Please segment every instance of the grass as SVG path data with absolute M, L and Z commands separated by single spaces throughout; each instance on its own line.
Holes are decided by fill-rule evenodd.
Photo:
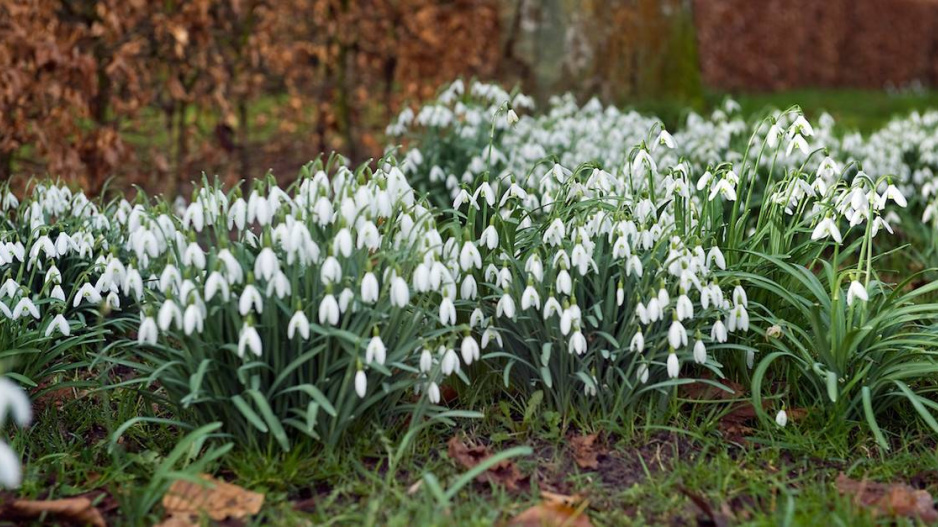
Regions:
M 713 524 L 714 519 L 742 525 L 875 525 L 877 520 L 848 496 L 841 496 L 833 484 L 838 474 L 881 482 L 910 482 L 938 494 L 938 458 L 933 441 L 911 428 L 893 442 L 897 447 L 886 457 L 858 427 L 849 427 L 841 441 L 819 442 L 814 431 L 825 417 L 813 414 L 776 432 L 757 433 L 748 441 L 738 445 L 726 439 L 720 429 L 721 407 L 696 405 L 669 422 L 658 422 L 651 410 L 631 421 L 606 425 L 598 470 L 578 468 L 569 439 L 578 433 L 572 428 L 561 431 L 545 412 L 527 410 L 525 403 L 488 403 L 484 419 L 459 422 L 460 429 L 434 428 L 413 442 L 395 471 L 388 468 L 388 454 L 400 440 L 392 432 L 375 429 L 360 435 L 353 444 L 329 453 L 306 445 L 286 454 L 273 447 L 267 454 L 234 449 L 225 457 L 202 468 L 222 478 L 266 495 L 265 508 L 246 525 L 490 525 L 507 520 L 540 501 L 539 490 L 582 496 L 589 502 L 588 513 L 593 525 Z M 112 435 L 121 422 L 146 411 L 144 398 L 127 390 L 114 392 L 64 393 L 41 404 L 34 427 L 14 436 L 14 447 L 27 451 L 26 479 L 20 495 L 29 498 L 91 497 L 106 514 L 111 525 L 149 525 L 160 521 L 161 510 L 140 511 L 141 496 L 181 435 L 179 430 L 163 425 L 135 426 L 126 432 L 116 449 L 110 450 Z M 449 506 L 441 506 L 423 481 L 423 474 L 430 472 L 448 489 L 465 471 L 447 456 L 447 441 L 454 435 L 488 446 L 496 453 L 518 444 L 532 447 L 534 454 L 514 460 L 528 483 L 514 493 L 499 485 L 473 481 L 458 491 Z

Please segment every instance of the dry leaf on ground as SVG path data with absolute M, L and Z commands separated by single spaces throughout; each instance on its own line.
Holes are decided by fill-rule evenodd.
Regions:
M 500 484 L 513 491 L 519 490 L 521 484 L 525 479 L 515 464 L 509 460 L 502 460 L 478 476 L 476 481 Z M 448 455 L 464 468 L 470 469 L 478 465 L 491 456 L 491 454 L 486 446 L 468 446 L 455 436 L 448 441 Z
M 539 504 L 529 508 L 513 518 L 507 523 L 505 527 L 591 527 L 591 523 L 585 511 L 588 504 L 577 496 L 568 496 L 547 492 L 540 492 L 543 501 Z
M 938 513 L 934 506 L 934 500 L 928 491 L 916 489 L 904 483 L 895 483 L 887 484 L 862 480 L 854 480 L 841 473 L 836 480 L 836 488 L 842 495 L 851 496 L 856 504 L 869 509 L 874 516 L 896 516 L 917 518 L 925 522 L 931 522 L 938 521 Z
M 595 470 L 599 468 L 599 457 L 607 455 L 607 451 L 597 444 L 598 434 L 594 433 L 586 436 L 577 436 L 570 438 L 570 442 L 573 452 L 574 460 L 579 467 L 585 469 L 591 469 Z
M 46 514 L 50 516 L 47 521 L 54 519 L 76 525 L 90 525 L 96 527 L 106 527 L 106 523 L 101 513 L 94 506 L 90 499 L 82 497 L 41 501 L 25 500 L 15 500 L 4 506 L 0 507 L 0 518 L 11 520 L 35 520 Z
M 201 478 L 206 481 L 206 485 L 183 480 L 175 481 L 165 495 L 162 502 L 167 515 L 167 520 L 163 522 L 162 527 L 181 527 L 189 525 L 199 525 L 199 517 L 204 514 L 216 522 L 230 518 L 239 519 L 257 514 L 263 505 L 265 496 L 203 474 Z

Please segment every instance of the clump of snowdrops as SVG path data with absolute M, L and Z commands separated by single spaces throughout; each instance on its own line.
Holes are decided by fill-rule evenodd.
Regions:
M 151 275 L 141 311 L 136 356 L 145 379 L 159 383 L 182 415 L 192 415 L 200 423 L 220 421 L 227 432 L 247 444 L 262 444 L 271 437 L 287 450 L 295 437 L 304 435 L 333 446 L 350 430 L 367 422 L 367 416 L 424 415 L 439 407 L 441 382 L 480 357 L 466 324 L 456 320 L 453 245 L 437 228 L 435 214 L 420 201 L 397 166 L 387 163 L 351 170 L 336 157 L 305 166 L 297 180 L 283 189 L 271 178 L 255 181 L 248 196 L 207 184 L 198 187 L 180 219 L 164 204 L 134 211 L 129 221 L 128 246 Z
M 31 406 L 27 395 L 18 385 L 6 377 L 0 376 L 0 432 L 6 424 L 8 414 L 19 427 L 28 425 L 32 417 Z M 22 478 L 22 472 L 19 457 L 4 441 L 0 439 L 0 488 L 16 488 L 20 485 Z

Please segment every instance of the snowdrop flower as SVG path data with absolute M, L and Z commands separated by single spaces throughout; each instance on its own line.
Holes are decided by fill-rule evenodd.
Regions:
M 544 243 L 555 247 L 561 244 L 565 235 L 565 227 L 562 221 L 558 217 L 558 219 L 553 220 L 546 230 L 543 236 L 543 241 Z
M 811 235 L 812 240 L 817 240 L 831 236 L 838 244 L 842 242 L 841 234 L 834 220 L 831 217 L 827 216 L 821 220 L 815 228 Z
M 526 310 L 532 308 L 539 310 L 540 308 L 540 298 L 536 290 L 530 283 L 522 294 L 521 305 L 522 310 Z
M 378 300 L 379 292 L 379 285 L 376 277 L 373 272 L 369 271 L 363 276 L 361 284 L 361 293 L 362 301 L 367 304 L 373 304 Z
M 638 353 L 642 352 L 644 350 L 645 342 L 644 337 L 641 331 L 638 331 L 633 337 L 631 341 L 629 349 L 633 352 Z
M 280 273 L 280 265 L 277 257 L 273 250 L 269 247 L 264 247 L 256 258 L 254 268 L 254 275 L 264 280 L 271 280 L 275 274 Z
M 671 347 L 675 349 L 680 349 L 682 346 L 686 346 L 688 341 L 686 331 L 682 324 L 677 319 L 673 320 L 668 333 L 668 340 Z
M 242 316 L 246 316 L 253 309 L 256 313 L 261 314 L 263 310 L 263 300 L 259 292 L 253 284 L 247 284 L 239 299 L 239 312 Z
M 790 141 L 786 149 L 786 156 L 791 156 L 792 153 L 796 148 L 800 151 L 805 155 L 808 155 L 809 151 L 809 147 L 804 137 L 800 134 L 796 134 Z
M 89 304 L 96 305 L 101 302 L 102 298 L 99 292 L 89 283 L 84 283 L 79 289 L 75 295 L 73 303 L 73 307 L 77 307 L 84 301 L 88 302 Z
M 639 364 L 636 370 L 636 376 L 642 384 L 646 384 L 649 379 L 649 370 L 647 364 L 641 363 L 643 364 Z
M 15 489 L 19 487 L 21 483 L 22 476 L 19 458 L 6 443 L 0 441 L 0 488 Z
M 201 310 L 196 304 L 190 304 L 186 309 L 183 318 L 184 333 L 187 335 L 191 335 L 197 331 L 201 334 L 204 329 L 204 318 Z
M 706 347 L 702 340 L 698 339 L 695 343 L 693 351 L 694 361 L 699 364 L 703 364 L 706 363 L 707 357 Z
M 450 349 L 445 349 L 442 345 L 440 349 L 443 353 L 443 357 L 441 363 L 441 372 L 447 376 L 459 370 L 459 360 L 454 350 Z
M 903 208 L 907 207 L 907 202 L 905 197 L 899 189 L 890 183 L 887 187 L 883 195 L 884 200 L 887 199 L 891 199 L 898 205 Z
M 787 425 L 788 421 L 788 417 L 786 411 L 783 409 L 776 414 L 775 421 L 779 427 L 783 428 Z
M 26 314 L 30 315 L 35 319 L 40 319 L 40 314 L 38 309 L 32 301 L 32 300 L 27 297 L 23 297 L 16 304 L 12 312 L 12 318 L 15 320 L 19 319 L 22 315 Z
M 547 300 L 544 305 L 543 316 L 544 320 L 548 319 L 555 314 L 560 313 L 563 311 L 560 304 L 554 296 L 550 296 Z
M 381 365 L 385 364 L 386 356 L 386 348 L 379 335 L 375 334 L 369 342 L 366 348 L 366 356 L 365 360 L 366 364 L 370 364 L 374 362 Z M 377 334 L 377 329 L 375 331 Z
M 177 329 L 181 328 L 183 324 L 183 317 L 182 312 L 178 305 L 171 299 L 166 299 L 160 307 L 158 315 L 158 322 L 159 328 L 163 331 L 169 331 L 174 324 Z
M 494 224 L 490 224 L 482 233 L 479 239 L 480 244 L 486 247 L 490 250 L 494 250 L 498 246 L 499 236 Z
M 243 324 L 240 332 L 237 350 L 239 357 L 243 358 L 246 350 L 249 350 L 259 357 L 262 355 L 262 343 L 258 333 L 250 321 L 248 320 Z
M 711 329 L 711 339 L 719 343 L 724 343 L 727 341 L 728 335 L 727 329 L 722 320 L 717 320 L 713 325 Z
M 473 200 L 477 201 L 480 195 L 484 198 L 487 204 L 491 207 L 495 205 L 496 196 L 494 191 L 488 181 L 483 181 L 473 194 Z
M 354 385 L 356 394 L 361 398 L 364 398 L 367 392 L 367 378 L 365 372 L 359 368 L 355 376 Z
M 669 355 L 666 363 L 668 376 L 673 379 L 678 377 L 680 372 L 680 363 L 676 354 L 672 351 Z
M 515 315 L 515 306 L 514 301 L 511 295 L 505 292 L 500 298 L 496 306 L 496 316 L 499 318 L 505 317 L 511 319 L 513 319 Z
M 868 301 L 868 294 L 865 286 L 858 281 L 854 280 L 851 283 L 848 289 L 847 296 L 847 304 L 851 306 L 856 298 L 864 302 Z
M 302 309 L 298 309 L 291 318 L 288 325 L 287 333 L 288 339 L 293 340 L 297 333 L 303 341 L 308 340 L 310 333 L 310 324 L 307 317 Z
M 571 336 L 569 341 L 568 352 L 572 354 L 581 355 L 585 352 L 587 348 L 587 344 L 586 340 L 584 336 L 580 330 L 575 330 Z
M 342 269 L 337 259 L 333 256 L 329 256 L 323 263 L 321 269 L 321 280 L 324 285 L 329 285 L 337 283 L 342 279 Z
M 147 344 L 153 345 L 157 343 L 158 335 L 158 329 L 156 320 L 153 317 L 141 315 L 141 323 L 138 332 L 138 344 L 142 345 Z
M 433 364 L 433 360 L 429 350 L 423 349 L 421 353 L 419 364 L 420 371 L 423 373 L 429 372 L 432 368 Z
M 404 307 L 410 302 L 410 293 L 406 281 L 399 277 L 396 276 L 392 278 L 390 292 L 391 302 L 392 306 L 399 307 Z
M 444 297 L 440 303 L 439 312 L 440 321 L 443 326 L 450 326 L 456 324 L 456 310 L 453 302 L 449 297 Z
M 678 320 L 682 321 L 686 319 L 693 318 L 694 314 L 694 310 L 693 305 L 689 298 L 686 294 L 681 294 L 678 298 L 676 306 L 676 315 Z
M 616 294 L 616 303 L 617 307 L 621 307 L 623 305 L 625 297 L 625 293 L 623 285 L 621 281 L 620 281 L 617 287 Z
M 205 292 L 204 297 L 206 302 L 211 301 L 216 294 L 220 294 L 222 301 L 227 302 L 230 298 L 230 291 L 228 281 L 224 278 L 220 272 L 215 271 L 210 274 L 206 280 L 205 285 Z
M 463 300 L 473 300 L 476 298 L 478 291 L 476 280 L 472 274 L 467 274 L 462 283 L 460 290 L 460 295 Z
M 516 124 L 520 120 L 518 114 L 512 109 L 508 109 L 506 116 L 506 121 L 509 126 Z
M 70 327 L 67 321 L 62 314 L 57 314 L 48 325 L 45 332 L 47 338 L 52 336 L 53 332 L 58 331 L 61 335 L 66 337 L 70 335 Z
M 728 323 L 728 327 L 730 331 L 735 331 L 738 329 L 744 332 L 748 332 L 749 326 L 749 317 L 746 309 L 742 304 L 737 304 L 730 312 Z
M 340 312 L 338 303 L 335 297 L 331 294 L 325 295 L 320 304 L 318 313 L 319 323 L 324 325 L 327 324 L 333 326 L 337 325 L 339 320 Z
M 471 365 L 474 360 L 478 360 L 480 357 L 480 348 L 478 344 L 470 335 L 465 335 L 461 344 L 461 354 L 463 361 L 466 365 Z

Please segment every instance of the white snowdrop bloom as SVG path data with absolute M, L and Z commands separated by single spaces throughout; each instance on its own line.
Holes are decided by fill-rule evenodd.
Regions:
M 230 290 L 228 282 L 220 272 L 215 271 L 210 274 L 206 280 L 205 284 L 204 297 L 206 302 L 211 301 L 218 293 L 224 302 L 228 302 L 230 298 Z
M 141 322 L 138 331 L 138 344 L 142 345 L 147 344 L 153 345 L 157 343 L 158 336 L 159 332 L 156 321 L 153 317 L 141 315 Z
M 441 361 L 441 371 L 444 375 L 448 376 L 457 371 L 459 371 L 460 366 L 458 357 L 453 349 L 446 349 L 441 346 L 441 351 L 443 351 L 443 357 Z
M 260 293 L 253 284 L 248 284 L 243 291 L 239 299 L 238 308 L 239 306 L 239 313 L 243 316 L 247 316 L 252 309 L 260 315 L 263 311 L 263 300 Z
M 79 288 L 74 297 L 73 303 L 73 307 L 77 307 L 84 301 L 92 305 L 97 305 L 101 303 L 102 298 L 99 292 L 89 283 L 85 283 Z
M 365 360 L 366 364 L 370 364 L 374 362 L 381 365 L 385 364 L 386 356 L 386 347 L 379 335 L 375 335 L 370 340 L 366 348 L 366 356 Z
M 777 414 L 775 418 L 776 425 L 783 428 L 787 425 L 788 421 L 788 417 L 786 412 L 783 408 Z
M 565 227 L 562 221 L 558 217 L 558 219 L 553 220 L 546 230 L 543 236 L 543 241 L 544 243 L 555 247 L 561 244 L 565 235 Z
M 390 292 L 390 297 L 392 306 L 399 307 L 405 307 L 410 302 L 410 293 L 406 281 L 397 276 L 394 276 L 391 281 Z
M 826 215 L 818 224 L 812 233 L 811 240 L 817 240 L 831 236 L 838 244 L 843 242 L 841 234 L 834 220 L 830 217 Z
M 693 352 L 694 361 L 699 364 L 704 364 L 707 360 L 707 354 L 706 347 L 702 340 L 698 339 L 695 343 L 694 347 Z
M 170 330 L 174 325 L 177 329 L 181 329 L 183 325 L 183 314 L 176 302 L 171 299 L 166 299 L 163 302 L 159 310 L 157 319 L 160 330 L 165 332 Z
M 457 210 L 465 203 L 469 203 L 478 210 L 479 207 L 475 199 L 467 192 L 465 188 L 460 188 L 460 189 L 454 200 L 453 204 L 453 208 Z
M 727 341 L 728 335 L 727 329 L 722 320 L 717 320 L 713 325 L 711 329 L 711 339 L 719 343 L 724 343 Z
M 673 353 L 669 353 L 666 366 L 667 366 L 667 371 L 669 378 L 673 379 L 679 377 L 680 371 L 680 363 L 676 353 L 671 352 Z
M 487 349 L 489 342 L 496 342 L 499 348 L 503 347 L 503 343 L 501 335 L 494 327 L 488 326 L 483 332 L 480 344 L 483 349 Z
M 288 325 L 287 333 L 288 339 L 293 340 L 297 335 L 304 341 L 309 339 L 310 331 L 310 324 L 303 310 L 298 309 L 291 318 Z
M 29 297 L 23 297 L 16 304 L 12 311 L 12 317 L 15 321 L 24 315 L 29 315 L 38 320 L 41 317 L 38 309 Z
M 638 331 L 631 340 L 629 348 L 631 352 L 639 353 L 644 350 L 645 342 L 644 337 L 641 331 Z
M 498 233 L 494 225 L 490 224 L 482 233 L 479 239 L 479 243 L 483 246 L 487 247 L 490 250 L 494 250 L 498 245 L 499 238 Z
M 439 386 L 435 382 L 431 382 L 428 387 L 427 391 L 428 399 L 432 404 L 438 404 L 441 399 L 441 395 Z
M 280 263 L 274 251 L 269 247 L 264 247 L 255 259 L 254 270 L 255 276 L 265 280 L 271 280 L 274 276 L 280 272 Z
M 467 274 L 462 283 L 460 290 L 460 297 L 464 300 L 473 300 L 476 298 L 478 291 L 477 282 L 472 274 Z
M 228 210 L 227 221 L 227 225 L 229 230 L 236 226 L 238 231 L 243 231 L 246 224 L 247 212 L 247 203 L 239 196 L 230 206 Z
M 62 314 L 57 314 L 48 325 L 44 334 L 47 338 L 52 336 L 56 331 L 61 335 L 66 337 L 70 335 L 70 327 L 67 321 Z
M 749 317 L 746 309 L 742 304 L 737 304 L 730 312 L 728 323 L 728 328 L 730 332 L 735 332 L 737 329 L 747 333 L 749 327 Z
M 648 311 L 646 307 L 643 303 L 639 302 L 636 306 L 636 314 L 643 325 L 647 325 L 651 322 L 651 318 L 649 316 Z
M 195 304 L 190 304 L 186 309 L 183 318 L 183 327 L 185 335 L 191 335 L 196 332 L 201 333 L 204 329 L 204 318 L 201 309 Z
M 529 256 L 525 263 L 525 272 L 533 276 L 537 283 L 543 282 L 543 264 L 540 258 L 535 253 L 534 255 Z
M 0 376 L 0 423 L 5 422 L 7 411 L 11 412 L 13 420 L 16 424 L 22 427 L 28 425 L 32 419 L 32 411 L 30 401 L 28 395 L 16 383 L 5 377 Z
M 853 280 L 848 288 L 847 297 L 847 304 L 852 306 L 854 300 L 858 299 L 863 302 L 868 301 L 868 294 L 865 286 L 857 280 Z
M 143 296 L 143 282 L 140 274 L 135 268 L 129 268 L 125 274 L 122 286 L 124 294 L 138 302 L 142 300 Z
M 807 142 L 804 137 L 800 134 L 796 134 L 789 142 L 786 151 L 786 156 L 791 156 L 794 150 L 797 149 L 804 155 L 808 155 L 810 148 Z
M 504 318 L 514 319 L 515 315 L 515 304 L 512 296 L 508 293 L 504 293 L 500 298 L 496 306 L 496 316 L 499 318 L 506 317 Z
M 740 304 L 748 308 L 748 298 L 744 288 L 740 284 L 734 287 L 732 298 L 734 304 Z
M 570 275 L 566 269 L 561 269 L 557 275 L 556 282 L 556 287 L 559 292 L 566 295 L 570 295 L 572 290 L 572 279 Z
M 627 260 L 626 271 L 626 275 L 631 277 L 631 274 L 635 274 L 639 279 L 643 274 L 643 266 L 640 259 L 634 254 Z
M 707 257 L 707 263 L 708 267 L 715 263 L 718 268 L 722 270 L 726 270 L 726 262 L 723 254 L 719 247 L 715 246 L 709 250 Z
M 470 315 L 470 327 L 473 328 L 477 327 L 481 325 L 485 319 L 484 315 L 481 309 L 477 307 L 473 311 Z
M 665 146 L 669 149 L 675 149 L 675 142 L 671 134 L 666 131 L 662 129 L 658 136 L 656 140 L 652 145 L 652 150 L 654 150 L 658 145 Z
M 358 228 L 358 235 L 356 245 L 358 249 L 366 248 L 373 251 L 378 249 L 380 247 L 381 237 L 376 225 L 371 221 L 363 221 Z
M 708 199 L 709 201 L 713 201 L 718 194 L 728 201 L 733 202 L 737 201 L 737 196 L 735 186 L 729 179 L 725 178 L 718 181 L 716 184 L 712 185 Z
M 22 477 L 20 462 L 16 453 L 4 442 L 0 440 L 0 488 L 15 489 L 20 486 Z
M 897 187 L 890 183 L 887 187 L 883 195 L 883 199 L 889 199 L 893 200 L 896 204 L 903 208 L 907 207 L 907 201 L 905 197 L 902 193 Z
M 275 296 L 281 299 L 292 293 L 292 287 L 288 278 L 284 273 L 278 271 L 268 283 L 265 292 L 267 297 Z
M 419 367 L 421 372 L 425 373 L 429 372 L 432 368 L 433 364 L 432 356 L 429 350 L 423 349 L 420 355 Z
M 225 274 L 229 284 L 240 284 L 244 279 L 244 271 L 240 263 L 231 253 L 228 249 L 222 249 L 218 255 L 218 260 L 224 264 Z
M 646 384 L 649 379 L 649 370 L 647 364 L 641 363 L 643 364 L 639 364 L 636 370 L 636 376 L 642 384 Z
M 334 253 L 339 254 L 346 258 L 350 257 L 353 247 L 353 243 L 351 233 L 347 227 L 343 227 L 337 234 L 333 242 L 333 249 Z
M 686 330 L 679 320 L 673 320 L 668 332 L 668 340 L 671 347 L 675 349 L 680 349 L 681 347 L 686 346 L 688 342 Z
M 195 201 L 187 207 L 183 216 L 182 223 L 185 228 L 193 228 L 196 232 L 200 232 L 203 230 L 205 223 L 204 209 L 202 205 L 199 201 Z
M 319 305 L 318 318 L 320 324 L 334 326 L 338 324 L 340 313 L 339 305 L 333 294 L 326 294 Z
M 474 243 L 468 241 L 463 244 L 460 254 L 459 260 L 461 269 L 464 271 L 468 271 L 473 268 L 480 269 L 482 268 L 482 262 L 481 255 Z
M 686 294 L 681 294 L 678 298 L 676 305 L 676 310 L 677 320 L 682 321 L 688 319 L 693 318 L 694 314 L 694 310 L 692 302 Z
M 337 283 L 341 280 L 343 275 L 341 267 L 338 261 L 335 257 L 330 255 L 325 260 L 322 265 L 320 274 L 322 283 L 326 286 Z
M 245 352 L 249 350 L 259 357 L 262 355 L 262 342 L 258 333 L 254 326 L 250 322 L 245 322 L 241 328 L 237 350 L 239 357 L 244 358 Z
M 663 318 L 664 313 L 658 298 L 653 298 L 648 301 L 647 307 L 647 316 L 650 321 L 653 322 Z
M 511 126 L 519 122 L 519 117 L 517 113 L 516 113 L 514 109 L 509 109 L 506 114 L 506 123 Z
M 494 207 L 496 199 L 496 194 L 492 187 L 488 181 L 483 181 L 473 194 L 473 200 L 477 201 L 481 195 L 489 207 Z
M 451 299 L 445 296 L 440 303 L 439 311 L 440 323 L 444 326 L 453 326 L 456 322 L 456 311 L 455 306 Z
M 463 361 L 466 365 L 471 365 L 474 360 L 478 360 L 480 357 L 480 348 L 478 343 L 469 335 L 465 335 L 461 343 L 461 354 Z
M 563 310 L 560 304 L 552 294 L 547 300 L 544 305 L 543 316 L 544 320 L 548 319 L 555 314 L 562 313 Z
M 540 298 L 538 292 L 532 285 L 528 285 L 522 294 L 521 303 L 521 309 L 526 310 L 532 308 L 539 310 L 540 308 Z
M 361 284 L 361 295 L 363 303 L 372 304 L 378 300 L 379 294 L 379 286 L 377 278 L 373 272 L 369 271 L 363 276 Z
M 587 344 L 585 337 L 580 330 L 575 330 L 569 338 L 568 352 L 572 354 L 581 355 L 586 352 Z
M 60 285 L 55 285 L 50 293 L 50 298 L 54 299 L 61 302 L 65 302 L 66 299 L 64 291 Z
M 621 307 L 623 305 L 625 298 L 625 291 L 623 286 L 621 282 L 617 285 L 616 296 L 616 303 L 617 307 Z
M 20 285 L 12 279 L 7 279 L 1 287 L 0 285 L 0 295 L 5 296 L 9 298 L 13 298 L 20 289 Z

